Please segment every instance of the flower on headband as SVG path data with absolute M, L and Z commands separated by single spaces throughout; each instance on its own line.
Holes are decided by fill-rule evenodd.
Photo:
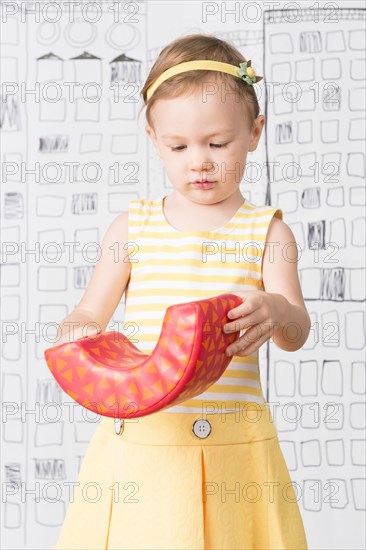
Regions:
M 262 80 L 263 77 L 257 76 L 256 77 L 254 69 L 251 66 L 251 60 L 248 60 L 250 61 L 240 63 L 239 66 L 240 67 L 237 71 L 238 74 L 242 80 L 251 85 Z

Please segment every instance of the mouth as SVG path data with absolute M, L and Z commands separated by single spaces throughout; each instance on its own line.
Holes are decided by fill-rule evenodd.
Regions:
M 196 180 L 193 184 L 196 188 L 201 189 L 211 189 L 214 185 L 216 183 L 215 181 L 205 180 Z

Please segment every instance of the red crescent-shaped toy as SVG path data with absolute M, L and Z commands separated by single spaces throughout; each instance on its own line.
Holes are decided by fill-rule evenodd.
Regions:
M 166 310 L 159 339 L 151 354 L 145 354 L 123 335 L 115 330 L 83 338 L 46 349 L 44 355 L 51 372 L 61 387 L 67 394 L 84 407 L 103 416 L 118 418 L 137 418 L 154 413 L 193 398 L 202 393 L 219 379 L 233 358 L 225 356 L 225 351 L 228 345 L 235 341 L 239 331 L 228 334 L 223 333 L 223 325 L 228 322 L 227 315 L 228 311 L 242 303 L 242 299 L 236 295 L 228 293 L 206 299 L 169 306 Z

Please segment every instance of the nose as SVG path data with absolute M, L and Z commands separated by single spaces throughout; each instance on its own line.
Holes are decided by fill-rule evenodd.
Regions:
M 208 172 L 213 171 L 215 167 L 215 163 L 211 157 L 211 152 L 206 151 L 202 152 L 203 149 L 197 148 L 191 153 L 190 163 L 190 167 L 192 171 L 199 172 Z

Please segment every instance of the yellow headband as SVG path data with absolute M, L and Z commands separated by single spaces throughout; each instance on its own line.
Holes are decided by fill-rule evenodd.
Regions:
M 254 70 L 251 66 L 251 60 L 240 63 L 238 67 L 234 65 L 227 63 L 209 60 L 195 60 L 181 63 L 168 69 L 161 74 L 147 90 L 147 101 L 148 101 L 161 83 L 171 77 L 184 72 L 192 70 L 208 70 L 224 72 L 230 74 L 239 78 L 251 85 L 263 79 L 263 76 L 256 76 Z

